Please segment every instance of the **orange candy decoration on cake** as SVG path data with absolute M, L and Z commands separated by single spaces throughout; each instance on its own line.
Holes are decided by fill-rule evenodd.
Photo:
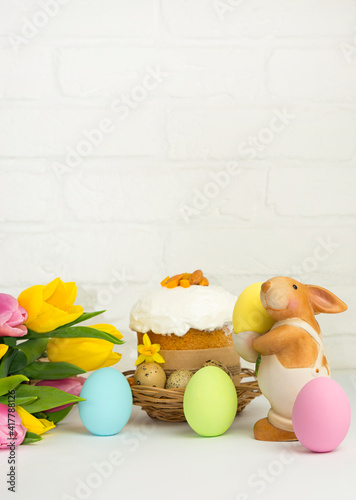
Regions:
M 172 277 L 167 277 L 161 282 L 161 286 L 168 288 L 174 288 L 178 286 L 185 288 L 189 288 L 192 285 L 209 286 L 209 281 L 203 274 L 202 270 L 197 270 L 192 273 L 184 273 L 176 275 Z

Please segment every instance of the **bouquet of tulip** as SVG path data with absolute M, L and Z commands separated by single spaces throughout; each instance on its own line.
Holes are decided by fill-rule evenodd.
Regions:
M 40 435 L 51 429 L 66 416 L 75 404 L 82 400 L 79 396 L 85 378 L 78 376 L 86 372 L 113 365 L 120 360 L 121 354 L 113 352 L 113 344 L 123 344 L 121 333 L 114 326 L 107 324 L 99 324 L 88 326 L 77 325 L 104 312 L 85 313 L 82 307 L 74 304 L 77 293 L 76 283 L 65 283 L 58 278 L 46 285 L 37 285 L 24 290 L 17 299 L 7 294 L 0 294 L 0 448 L 8 448 L 10 440 L 16 446 L 22 444 L 32 443 L 42 439 Z

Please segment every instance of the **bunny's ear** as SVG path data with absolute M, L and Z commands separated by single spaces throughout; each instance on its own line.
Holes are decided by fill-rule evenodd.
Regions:
M 321 287 L 312 285 L 306 285 L 308 293 L 309 298 L 313 308 L 316 313 L 338 313 L 347 310 L 347 305 L 331 292 Z

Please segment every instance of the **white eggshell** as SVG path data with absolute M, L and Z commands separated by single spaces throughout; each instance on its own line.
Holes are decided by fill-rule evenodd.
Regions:
M 240 356 L 247 361 L 253 363 L 257 361 L 258 356 L 258 352 L 254 350 L 251 344 L 253 339 L 260 336 L 260 334 L 256 332 L 252 331 L 244 331 L 237 334 L 232 334 L 234 346 Z

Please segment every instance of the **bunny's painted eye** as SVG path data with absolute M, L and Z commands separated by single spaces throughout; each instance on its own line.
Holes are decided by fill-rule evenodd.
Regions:
M 293 288 L 297 290 L 299 288 L 294 284 L 293 283 Z

